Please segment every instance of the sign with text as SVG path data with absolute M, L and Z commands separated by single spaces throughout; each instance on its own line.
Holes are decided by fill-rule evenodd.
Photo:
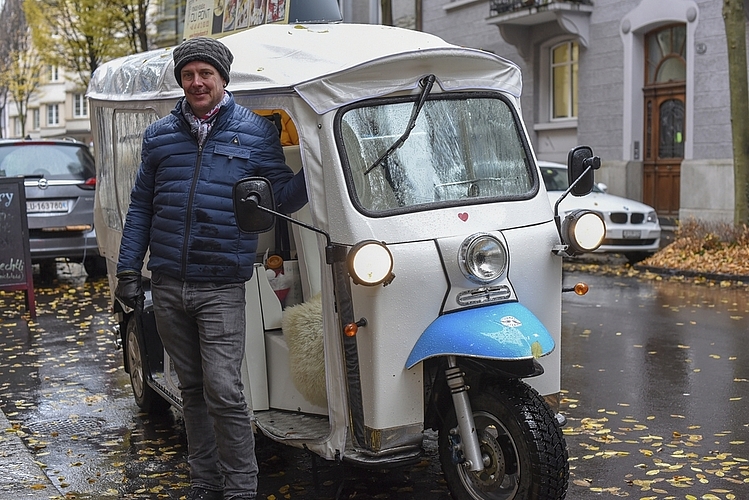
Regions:
M 20 177 L 4 178 L 0 179 L 0 290 L 24 290 L 26 294 L 26 306 L 32 318 L 36 317 L 33 283 L 33 270 L 31 266 L 29 243 L 29 237 L 24 186 L 24 179 Z
M 210 36 L 215 37 L 222 36 L 263 24 L 272 23 L 288 23 L 288 7 L 291 0 L 187 0 L 184 30 L 184 38 L 187 39 L 199 36 Z

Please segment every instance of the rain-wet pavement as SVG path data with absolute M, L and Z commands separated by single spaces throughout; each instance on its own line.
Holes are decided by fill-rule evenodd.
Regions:
M 571 458 L 571 482 L 568 498 L 583 500 L 595 498 L 628 496 L 641 499 L 749 499 L 749 303 L 748 287 L 740 283 L 708 281 L 698 277 L 665 279 L 647 272 L 628 278 L 626 269 L 606 275 L 575 275 L 589 283 L 591 291 L 586 297 L 566 296 L 563 305 L 563 365 L 562 384 L 566 398 L 563 410 L 569 419 L 565 432 Z
M 131 394 L 128 375 L 122 369 L 122 351 L 115 350 L 112 329 L 115 323 L 109 311 L 109 290 L 106 278 L 88 279 L 76 264 L 58 264 L 58 278 L 52 283 L 35 287 L 37 319 L 33 321 L 26 316 L 21 293 L 0 292 L 0 408 L 11 422 L 5 427 L 7 439 L 22 440 L 35 461 L 28 468 L 10 472 L 0 484 L 0 499 L 7 500 L 26 498 L 43 499 L 176 499 L 185 498 L 189 490 L 189 476 L 186 463 L 186 440 L 181 417 L 173 410 L 154 416 L 139 413 Z M 380 499 L 449 499 L 437 460 L 425 460 L 411 468 L 374 471 L 323 462 L 300 450 L 288 448 L 264 439 L 258 442 L 257 453 L 261 471 L 258 499 L 306 498 L 311 499 L 341 498 Z M 425 445 L 428 454 L 436 455 L 436 434 L 428 434 Z M 0 452 L 0 467 L 11 459 L 2 457 Z
M 563 302 L 563 410 L 569 419 L 565 431 L 570 457 L 571 478 L 567 499 L 582 500 L 605 497 L 732 499 L 749 498 L 749 362 L 749 308 L 745 285 L 690 279 L 664 278 L 642 272 L 632 276 L 622 262 L 572 266 L 564 272 L 565 285 L 583 280 L 592 288 L 586 297 L 565 294 Z M 184 430 L 179 415 L 172 411 L 160 416 L 140 415 L 131 397 L 128 377 L 122 368 L 122 353 L 114 349 L 106 279 L 87 279 L 71 266 L 61 266 L 56 282 L 36 288 L 37 320 L 25 318 L 21 293 L 0 292 L 0 406 L 9 421 L 2 436 L 0 498 L 9 499 L 183 498 L 189 490 Z M 437 459 L 435 435 L 427 436 L 425 460 L 411 468 L 375 472 L 316 461 L 304 452 L 262 440 L 257 447 L 261 470 L 260 499 L 448 499 L 449 495 Z

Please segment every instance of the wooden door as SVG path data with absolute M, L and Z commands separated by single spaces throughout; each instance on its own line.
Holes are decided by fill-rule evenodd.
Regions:
M 643 200 L 646 204 L 653 206 L 659 215 L 678 215 L 680 203 L 680 167 L 684 156 L 685 126 L 685 87 L 682 83 L 645 88 L 645 118 Z
M 678 216 L 680 201 L 680 167 L 684 156 L 685 132 L 686 58 L 686 24 L 675 24 L 657 28 L 645 35 L 644 121 L 643 154 L 644 158 L 643 201 L 654 207 L 660 216 Z

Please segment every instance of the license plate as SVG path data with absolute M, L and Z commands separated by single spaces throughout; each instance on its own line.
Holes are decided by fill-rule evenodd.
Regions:
M 637 230 L 623 230 L 622 235 L 623 239 L 640 239 L 641 237 L 641 231 Z
M 70 200 L 43 200 L 41 201 L 27 201 L 26 205 L 27 213 L 41 213 L 64 212 L 69 212 Z

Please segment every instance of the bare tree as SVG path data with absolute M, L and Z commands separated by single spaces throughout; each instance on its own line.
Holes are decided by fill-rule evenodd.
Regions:
M 10 53 L 10 63 L 5 72 L 0 75 L 0 79 L 6 88 L 9 95 L 15 104 L 18 114 L 18 119 L 20 123 L 20 132 L 22 137 L 26 135 L 26 125 L 29 103 L 41 84 L 41 77 L 45 64 L 31 45 L 30 34 L 27 34 L 26 43 Z
M 380 0 L 381 6 L 381 24 L 388 26 L 393 26 L 392 7 L 392 0 Z
M 0 11 L 0 31 L 3 35 L 0 38 L 0 75 L 9 75 L 13 65 L 17 63 L 17 54 L 21 46 L 25 44 L 27 40 L 27 26 L 24 13 L 22 6 L 23 0 L 5 0 Z M 8 82 L 9 78 L 2 78 L 0 81 L 0 120 L 4 123 L 2 117 L 6 114 L 8 99 Z M 0 138 L 2 135 L 2 128 L 0 128 Z
M 130 47 L 132 52 L 143 52 L 149 50 L 148 23 L 148 18 L 147 13 L 151 4 L 149 0 L 109 0 L 112 4 L 117 6 L 120 13 L 119 20 L 123 32 L 129 41 Z
M 730 100 L 732 131 L 734 174 L 734 190 L 735 194 L 734 211 L 734 224 L 749 224 L 749 188 L 747 184 L 749 180 L 749 86 L 747 74 L 746 27 L 746 17 L 744 0 L 723 0 L 723 7 L 722 11 L 725 27 L 728 52 Z
M 103 63 L 109 60 L 132 52 L 127 36 L 122 31 L 122 6 L 111 1 L 91 0 L 25 0 L 24 7 L 27 19 L 32 31 L 34 45 L 48 63 L 68 70 L 77 75 L 81 88 L 86 88 L 93 72 Z

